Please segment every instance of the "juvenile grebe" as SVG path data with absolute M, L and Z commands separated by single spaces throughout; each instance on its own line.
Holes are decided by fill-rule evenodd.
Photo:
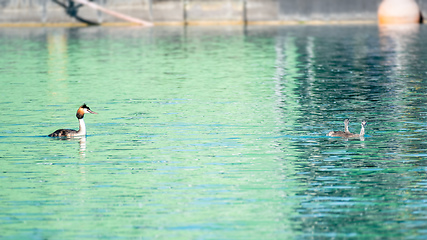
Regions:
M 351 134 L 348 129 L 349 121 L 350 121 L 349 119 L 345 119 L 344 122 L 345 126 L 345 130 L 344 132 L 342 131 L 332 131 L 327 134 L 327 136 L 337 137 L 341 137 L 347 134 Z
M 350 133 L 345 136 L 342 137 L 349 138 L 360 137 L 364 137 L 365 131 L 365 127 L 367 124 L 367 122 L 363 120 L 361 124 L 361 127 L 360 134 L 354 134 Z
M 81 136 L 85 136 L 86 134 L 86 128 L 85 123 L 83 119 L 85 113 L 98 114 L 95 112 L 91 111 L 89 107 L 85 104 L 84 104 L 77 109 L 76 117 L 78 118 L 79 122 L 79 129 L 78 131 L 70 129 L 59 129 L 52 133 L 47 136 L 52 137 L 68 137 Z
M 333 135 L 337 137 L 351 138 L 360 137 L 364 137 L 365 131 L 365 127 L 367 124 L 367 122 L 366 121 L 362 121 L 361 126 L 360 134 L 346 133 L 339 135 Z

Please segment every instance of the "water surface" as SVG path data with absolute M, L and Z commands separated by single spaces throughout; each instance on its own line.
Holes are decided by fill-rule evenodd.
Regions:
M 286 26 L 276 27 L 254 26 L 122 28 L 0 28 L 0 109 L 2 116 L 0 131 L 0 238 L 5 239 L 371 239 L 425 239 L 427 222 L 426 136 L 427 27 L 423 26 L 408 28 L 379 28 L 374 25 L 352 25 L 348 26 Z M 99 115 L 85 115 L 88 132 L 87 138 L 60 140 L 45 137 L 58 128 L 79 128 L 74 112 L 84 102 Z M 368 121 L 366 138 L 346 139 L 325 137 L 330 130 L 343 130 L 344 118 L 350 118 L 350 132 L 359 133 L 361 120 Z

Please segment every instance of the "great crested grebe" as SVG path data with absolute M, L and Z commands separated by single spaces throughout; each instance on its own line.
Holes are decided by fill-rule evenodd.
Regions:
M 327 134 L 327 136 L 337 137 L 341 137 L 347 134 L 351 134 L 348 129 L 349 121 L 350 121 L 349 119 L 345 119 L 344 122 L 345 126 L 345 130 L 344 132 L 342 131 L 332 131 Z
M 366 121 L 362 121 L 361 126 L 360 134 L 346 133 L 338 136 L 338 137 L 351 138 L 359 137 L 363 138 L 365 133 L 365 128 L 367 124 L 367 122 Z
M 59 129 L 52 133 L 47 136 L 52 137 L 68 137 L 81 136 L 85 136 L 86 134 L 86 128 L 85 123 L 83 119 L 85 113 L 98 114 L 95 112 L 91 111 L 89 107 L 85 104 L 84 104 L 77 109 L 76 117 L 78 118 L 79 122 L 79 129 L 78 131 L 70 129 Z

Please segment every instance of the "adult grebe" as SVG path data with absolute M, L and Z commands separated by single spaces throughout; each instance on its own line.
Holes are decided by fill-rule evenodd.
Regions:
M 85 123 L 83 119 L 85 113 L 98 114 L 95 112 L 91 111 L 89 107 L 85 104 L 84 104 L 77 109 L 76 117 L 78 118 L 79 122 L 79 129 L 78 131 L 70 129 L 59 129 L 52 133 L 47 136 L 52 137 L 68 137 L 66 138 L 77 136 L 85 136 L 86 134 L 86 128 Z
M 351 134 L 348 129 L 349 121 L 350 121 L 349 119 L 345 119 L 344 122 L 345 126 L 345 130 L 344 132 L 342 131 L 332 131 L 327 134 L 327 136 L 337 137 L 341 137 L 347 134 Z

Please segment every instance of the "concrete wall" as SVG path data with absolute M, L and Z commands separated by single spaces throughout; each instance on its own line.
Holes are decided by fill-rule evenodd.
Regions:
M 304 21 L 315 20 L 332 21 L 336 20 L 351 21 L 375 20 L 377 17 L 377 10 L 381 0 L 343 0 L 339 1 L 333 0 L 288 0 L 286 1 L 280 1 L 279 5 L 280 13 L 279 18 L 283 20 L 300 20 Z
M 156 22 L 158 24 L 196 24 L 241 23 L 245 22 L 254 23 L 274 23 L 310 21 L 377 21 L 377 9 L 381 0 L 94 0 L 93 2 L 112 10 L 135 17 Z M 68 5 L 70 0 L 0 0 L 0 23 L 76 23 L 81 21 L 66 14 L 66 9 L 60 5 Z M 78 8 L 77 14 L 79 18 L 97 23 L 114 22 L 122 22 L 124 21 L 92 9 L 86 6 Z M 427 17 L 427 0 L 418 0 L 424 16 Z

